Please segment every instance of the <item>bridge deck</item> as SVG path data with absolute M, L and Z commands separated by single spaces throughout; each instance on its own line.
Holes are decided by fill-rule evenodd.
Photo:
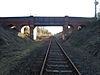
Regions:
M 25 25 L 29 24 L 37 26 L 62 26 L 66 23 L 64 22 L 68 22 L 72 24 L 78 23 L 76 24 L 80 23 L 78 24 L 83 23 L 84 23 L 90 20 L 93 20 L 95 18 L 91 18 L 79 17 L 42 17 L 38 16 L 40 17 L 34 16 L 35 17 L 31 16 L 26 16 L 28 17 L 0 17 L 0 22 L 4 23 L 13 24 L 19 25 L 23 25 L 27 24 Z
M 39 26 L 43 25 L 44 26 L 53 26 L 51 25 L 56 26 L 58 26 L 56 25 L 60 26 L 64 25 L 64 17 L 34 17 L 35 25 Z

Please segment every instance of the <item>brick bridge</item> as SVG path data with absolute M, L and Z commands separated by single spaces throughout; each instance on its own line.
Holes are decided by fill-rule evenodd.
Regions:
M 77 29 L 78 26 L 85 25 L 89 22 L 93 21 L 95 19 L 93 18 L 78 17 L 71 17 L 67 16 L 63 17 L 42 17 L 32 16 L 28 16 L 26 17 L 0 17 L 0 23 L 6 23 L 6 24 L 11 26 L 15 26 L 16 29 L 20 31 L 23 26 L 29 26 L 30 28 L 30 37 L 33 38 L 33 29 L 37 26 L 63 26 L 63 32 L 67 32 L 66 31 L 68 28 L 69 25 L 70 27 L 71 25 L 72 29 Z

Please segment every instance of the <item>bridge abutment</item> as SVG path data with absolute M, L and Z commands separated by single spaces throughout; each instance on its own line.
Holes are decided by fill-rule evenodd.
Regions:
M 37 27 L 35 27 L 33 31 L 33 40 L 36 40 L 37 38 Z
M 30 37 L 32 40 L 36 40 L 37 38 L 37 27 L 33 27 L 35 26 L 31 27 L 30 28 Z
M 67 36 L 66 32 L 68 28 L 69 19 L 68 16 L 65 16 L 64 25 L 63 26 L 63 30 L 62 39 L 65 40 L 66 34 Z
M 34 39 L 34 29 L 35 27 L 34 26 L 30 26 L 30 37 L 33 41 Z

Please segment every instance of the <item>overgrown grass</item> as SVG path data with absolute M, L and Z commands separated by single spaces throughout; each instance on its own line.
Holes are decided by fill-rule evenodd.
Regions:
M 13 50 L 12 48 L 8 48 L 6 49 L 7 53 L 4 53 L 6 54 L 1 57 L 3 58 L 0 58 L 0 75 L 7 75 L 8 74 L 10 69 L 13 67 L 15 67 L 15 66 L 19 61 L 20 63 L 19 59 L 20 60 L 26 56 L 28 55 L 35 50 L 35 48 L 41 44 L 43 42 L 35 41 L 27 45 L 25 45 L 23 46 Z
M 87 44 L 87 42 L 90 38 L 91 40 L 91 36 L 92 38 L 94 34 L 95 36 L 96 29 L 95 31 L 96 25 L 94 24 L 88 24 L 87 27 L 79 31 L 74 31 L 71 35 L 71 36 L 68 41 L 70 42 L 73 47 L 77 47 L 78 48 L 86 44 Z

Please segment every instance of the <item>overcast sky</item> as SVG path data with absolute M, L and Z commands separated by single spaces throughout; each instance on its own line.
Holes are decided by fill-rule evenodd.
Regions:
M 93 17 L 94 15 L 94 2 L 95 0 L 0 0 L 0 17 L 15 16 L 27 16 L 31 15 L 36 16 L 66 16 L 64 15 L 73 16 L 90 17 Z M 100 11 L 100 4 L 98 6 L 98 11 Z M 100 0 L 96 0 L 98 1 L 100 2 Z

